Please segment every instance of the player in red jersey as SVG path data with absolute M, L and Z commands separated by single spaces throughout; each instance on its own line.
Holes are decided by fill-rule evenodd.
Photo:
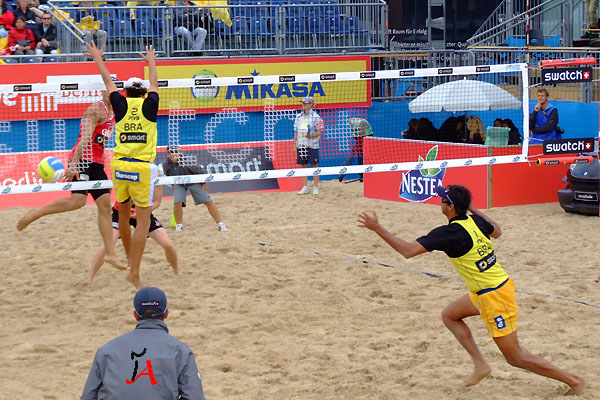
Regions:
M 104 167 L 104 152 L 105 142 L 110 138 L 115 124 L 115 119 L 108 93 L 107 91 L 102 91 L 102 100 L 94 103 L 89 106 L 82 117 L 79 137 L 70 154 L 68 166 L 64 181 L 91 181 L 108 180 Z M 119 269 L 127 269 L 126 265 L 122 264 L 116 256 L 112 238 L 112 229 L 110 195 L 110 188 L 90 190 L 76 190 L 71 192 L 71 198 L 60 198 L 45 206 L 32 209 L 17 222 L 17 229 L 21 231 L 34 221 L 47 215 L 73 211 L 83 207 L 86 203 L 88 193 L 94 198 L 98 211 L 98 227 L 101 234 L 106 251 L 104 260 Z

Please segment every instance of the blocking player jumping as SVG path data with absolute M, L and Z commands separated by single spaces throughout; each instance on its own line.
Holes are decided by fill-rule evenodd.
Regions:
M 102 92 L 102 100 L 91 104 L 84 113 L 81 120 L 79 137 L 69 156 L 68 168 L 65 174 L 64 181 L 95 181 L 108 179 L 104 169 L 104 158 L 105 142 L 110 138 L 115 124 L 115 118 L 107 90 Z M 67 212 L 76 210 L 85 206 L 88 194 L 94 199 L 98 212 L 97 218 L 99 230 L 106 250 L 102 260 L 120 269 L 127 269 L 116 255 L 112 239 L 110 189 L 101 189 L 72 191 L 70 198 L 60 198 L 42 207 L 33 208 L 18 221 L 17 229 L 21 231 L 38 219 L 47 215 Z
M 152 46 L 146 46 L 146 55 L 140 54 L 149 67 L 149 86 L 139 78 L 130 78 L 124 85 L 126 98 L 119 93 L 102 58 L 104 47 L 100 49 L 92 42 L 85 46 L 85 55 L 93 58 L 96 63 L 110 97 L 116 120 L 116 129 L 114 157 L 111 163 L 112 178 L 117 202 L 119 203 L 119 231 L 128 259 L 130 270 L 126 279 L 137 288 L 142 288 L 139 271 L 150 223 L 151 207 L 153 203 L 155 181 L 159 170 L 153 162 L 156 156 L 157 134 L 157 117 L 159 101 L 155 51 Z M 136 205 L 137 225 L 132 235 L 130 230 L 129 221 L 131 205 L 130 200 Z
M 474 371 L 464 386 L 474 386 L 491 373 L 491 369 L 480 352 L 464 319 L 471 316 L 479 315 L 487 325 L 489 333 L 509 364 L 562 382 L 570 386 L 570 394 L 580 395 L 586 387 L 586 380 L 557 367 L 540 357 L 532 354 L 521 348 L 518 341 L 516 328 L 518 309 L 516 300 L 514 283 L 498 262 L 490 238 L 499 238 L 502 232 L 498 224 L 472 204 L 470 191 L 466 187 L 459 185 L 451 185 L 447 188 L 440 186 L 436 190 L 441 199 L 441 211 L 447 217 L 449 224 L 433 229 L 430 233 L 411 242 L 406 241 L 393 235 L 379 224 L 376 214 L 365 211 L 358 216 L 358 226 L 370 229 L 376 233 L 405 258 L 410 258 L 429 251 L 439 250 L 444 251 L 463 279 L 469 292 L 446 307 L 442 313 L 443 322 L 471 357 L 474 365 Z

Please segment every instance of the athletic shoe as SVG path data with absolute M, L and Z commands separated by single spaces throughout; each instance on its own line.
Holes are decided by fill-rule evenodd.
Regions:
M 319 190 L 318 187 L 314 187 L 313 190 L 313 195 L 317 195 L 319 194 Z
M 303 188 L 298 192 L 296 192 L 300 195 L 304 194 L 308 194 L 309 190 L 308 186 L 303 186 Z
M 182 224 L 176 224 L 175 229 L 177 231 L 182 231 Z
M 223 223 L 225 222 L 221 222 L 219 223 L 218 224 L 218 230 L 221 231 L 228 231 L 228 230 L 225 224 Z

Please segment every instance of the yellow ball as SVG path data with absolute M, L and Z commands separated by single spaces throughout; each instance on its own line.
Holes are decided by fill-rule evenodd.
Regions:
M 59 181 L 64 176 L 65 172 L 64 165 L 57 157 L 49 156 L 40 161 L 38 168 L 38 174 L 43 181 L 49 183 L 54 183 Z

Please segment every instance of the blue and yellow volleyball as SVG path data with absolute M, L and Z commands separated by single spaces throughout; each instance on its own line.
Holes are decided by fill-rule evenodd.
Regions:
M 56 183 L 64 176 L 65 172 L 64 166 L 62 162 L 57 157 L 49 156 L 40 161 L 38 168 L 38 174 L 41 179 L 45 182 L 50 183 Z

